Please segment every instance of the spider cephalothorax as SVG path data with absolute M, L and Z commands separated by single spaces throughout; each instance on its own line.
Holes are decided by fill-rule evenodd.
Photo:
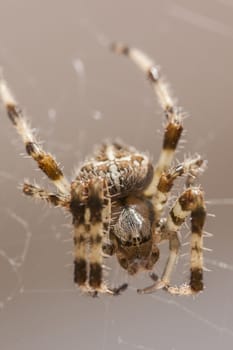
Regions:
M 75 179 L 70 184 L 63 174 L 57 163 L 49 153 L 45 152 L 36 139 L 4 80 L 0 80 L 0 95 L 6 107 L 9 117 L 24 141 L 27 153 L 37 162 L 39 167 L 48 177 L 58 189 L 58 193 L 51 193 L 37 186 L 25 183 L 23 187 L 24 193 L 29 196 L 42 199 L 56 206 L 64 208 L 72 214 L 74 230 L 74 282 L 85 292 L 95 295 L 99 292 L 111 294 L 117 294 L 126 288 L 126 284 L 111 290 L 106 284 L 103 277 L 103 255 L 116 255 L 120 266 L 126 270 L 131 276 L 142 270 L 152 271 L 159 257 L 158 244 L 165 240 L 169 240 L 169 255 L 164 271 L 160 280 L 154 279 L 154 283 L 150 286 L 138 291 L 142 293 L 149 292 L 162 288 L 173 294 L 187 295 L 196 293 L 203 290 L 203 228 L 206 214 L 203 193 L 199 187 L 194 186 L 194 180 L 202 169 L 203 160 L 198 156 L 192 157 L 177 165 L 173 165 L 173 157 L 183 129 L 182 122 L 183 118 L 180 109 L 176 107 L 163 80 L 160 76 L 159 70 L 147 56 L 140 51 L 118 43 L 111 46 L 113 51 L 127 56 L 143 70 L 153 87 L 166 117 L 166 123 L 163 142 L 163 147 L 157 163 L 154 167 L 148 157 L 134 149 L 119 142 L 107 142 L 98 147 L 93 157 L 88 158 L 78 171 Z M 171 274 L 179 253 L 180 247 L 179 231 L 181 226 L 189 215 L 191 219 L 191 239 L 190 282 L 179 287 L 174 287 L 170 285 Z M 171 190 L 176 178 L 186 175 L 186 188 L 173 204 L 167 215 L 165 211 Z

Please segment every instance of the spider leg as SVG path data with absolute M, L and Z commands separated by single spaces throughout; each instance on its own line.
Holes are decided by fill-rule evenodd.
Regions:
M 182 122 L 183 117 L 179 108 L 175 104 L 169 92 L 168 86 L 162 77 L 160 77 L 159 67 L 155 65 L 151 59 L 141 51 L 135 48 L 131 48 L 120 43 L 114 43 L 112 46 L 112 50 L 116 53 L 126 55 L 144 72 L 151 83 L 160 104 L 165 114 L 167 121 L 165 128 L 163 143 L 163 147 L 158 161 L 155 168 L 153 180 L 145 191 L 145 195 L 152 196 L 156 191 L 158 182 L 161 175 L 171 164 L 179 140 L 183 129 Z
M 89 216 L 88 220 L 90 227 L 90 244 L 89 255 L 88 260 L 90 265 L 89 270 L 89 286 L 96 291 L 105 293 L 109 291 L 107 287 L 103 281 L 103 267 L 102 269 L 103 261 L 102 250 L 104 230 L 103 223 L 104 199 L 104 184 L 102 180 L 98 179 L 90 182 L 88 188 L 88 193 L 87 208 Z
M 141 293 L 149 293 L 162 288 L 166 289 L 170 294 L 185 295 L 195 294 L 203 290 L 204 287 L 203 282 L 203 228 L 206 215 L 206 211 L 202 191 L 196 187 L 186 189 L 178 199 L 168 215 L 164 230 L 164 238 L 169 240 L 169 246 L 170 252 L 165 269 L 162 276 L 161 280 L 146 288 L 138 291 Z M 191 217 L 191 250 L 190 273 L 190 283 L 175 287 L 169 285 L 173 268 L 177 260 L 180 246 L 179 235 L 179 231 L 181 226 L 189 214 Z
M 112 289 L 108 288 L 106 284 L 103 280 L 103 251 L 102 249 L 104 237 L 104 226 L 106 226 L 107 215 L 105 211 L 108 206 L 108 199 L 106 196 L 107 193 L 105 181 L 102 179 L 98 178 L 83 182 L 75 181 L 71 187 L 71 196 L 70 209 L 73 216 L 75 253 L 74 268 L 74 282 L 80 287 L 82 291 L 87 293 L 93 296 L 97 296 L 98 293 L 104 293 L 112 295 L 117 295 L 127 288 L 126 283 L 116 288 Z
M 38 166 L 47 176 L 54 184 L 58 188 L 60 192 L 64 194 L 68 194 L 70 186 L 67 180 L 64 176 L 58 164 L 52 156 L 52 155 L 44 151 L 43 149 L 36 139 L 22 111 L 18 105 L 6 83 L 3 79 L 0 79 L 0 97 L 4 104 L 7 111 L 9 117 L 14 126 L 24 142 L 27 154 L 33 158 L 37 162 Z
M 103 280 L 103 244 L 104 238 L 108 240 L 109 238 L 109 232 L 111 212 L 111 201 L 109 195 L 107 183 L 102 179 L 98 179 L 91 182 L 88 189 L 88 196 L 87 207 L 90 212 L 90 243 L 89 256 L 88 260 L 90 264 L 89 273 L 89 285 L 95 292 L 106 293 L 111 295 L 118 295 L 127 289 L 128 285 L 126 282 L 121 285 L 112 289 L 108 288 L 106 284 Z
M 88 237 L 89 237 L 87 228 L 85 222 L 86 201 L 87 197 L 87 192 L 83 183 L 73 182 L 71 186 L 71 192 L 70 211 L 73 216 L 74 234 L 74 247 L 75 245 L 74 254 L 74 283 L 78 284 L 79 286 L 84 288 L 86 284 L 88 275 L 87 266 L 86 256 L 87 252 Z
M 186 185 L 188 188 L 194 180 L 203 169 L 202 166 L 204 162 L 202 158 L 198 155 L 192 158 L 188 158 L 183 162 L 172 168 L 169 171 L 162 173 L 157 186 L 157 190 L 153 196 L 152 195 L 151 201 L 153 205 L 156 216 L 156 220 L 159 221 L 168 200 L 170 192 L 173 186 L 176 179 L 186 174 L 187 178 Z
M 36 199 L 40 199 L 45 201 L 55 206 L 56 207 L 63 207 L 67 209 L 69 208 L 69 201 L 70 199 L 60 194 L 51 193 L 35 185 L 24 183 L 23 188 L 23 193 L 28 196 L 30 196 Z

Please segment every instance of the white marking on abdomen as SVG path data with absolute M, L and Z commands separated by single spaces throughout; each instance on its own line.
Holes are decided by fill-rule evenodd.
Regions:
M 109 168 L 110 176 L 112 180 L 114 185 L 119 192 L 120 190 L 120 177 L 121 175 L 118 169 L 116 164 L 114 163 L 109 166 Z
M 114 147 L 112 145 L 108 145 L 106 149 L 106 154 L 107 158 L 111 161 L 115 160 L 115 156 Z

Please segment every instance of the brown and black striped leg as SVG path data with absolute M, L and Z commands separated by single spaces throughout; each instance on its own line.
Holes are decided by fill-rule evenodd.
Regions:
M 107 214 L 106 210 L 108 201 L 105 181 L 103 179 L 97 178 L 84 183 L 76 181 L 72 184 L 70 209 L 73 216 L 74 229 L 75 259 L 74 263 L 75 267 L 74 272 L 74 282 L 79 285 L 82 291 L 88 293 L 93 296 L 96 296 L 98 292 L 114 295 L 119 294 L 122 289 L 109 289 L 103 279 L 103 251 L 102 249 L 104 237 L 104 224 L 107 219 Z
M 156 165 L 153 180 L 145 191 L 145 195 L 152 196 L 156 192 L 159 179 L 164 171 L 169 168 L 173 159 L 175 150 L 176 150 L 183 128 L 182 123 L 183 118 L 180 109 L 175 104 L 171 96 L 167 85 L 163 78 L 160 75 L 159 69 L 150 58 L 141 51 L 135 48 L 131 48 L 120 43 L 112 43 L 112 49 L 115 53 L 122 54 L 130 58 L 145 74 L 151 83 L 160 104 L 165 114 L 167 122 L 164 135 L 163 146 L 158 162 Z
M 190 182 L 195 180 L 198 175 L 204 170 L 202 166 L 204 162 L 202 158 L 198 155 L 194 157 L 187 159 L 182 163 L 179 164 L 168 171 L 163 173 L 160 178 L 157 186 L 157 190 L 154 196 L 152 196 L 151 201 L 153 205 L 156 216 L 157 221 L 159 221 L 167 202 L 169 198 L 170 192 L 174 184 L 175 180 L 179 177 L 183 176 L 187 176 L 187 182 L 190 187 Z
M 25 117 L 22 111 L 18 105 L 6 83 L 3 79 L 0 79 L 0 98 L 3 102 L 7 111 L 9 117 L 14 126 L 24 142 L 27 154 L 33 158 L 37 162 L 38 166 L 47 176 L 54 184 L 59 190 L 63 194 L 69 194 L 70 190 L 70 186 L 67 180 L 64 176 L 58 164 L 52 156 L 52 155 L 44 151 L 43 149 L 36 139 L 34 134 L 31 129 L 28 122 Z
M 198 188 L 192 188 L 186 189 L 176 202 L 169 214 L 163 231 L 168 233 L 167 237 L 169 240 L 169 244 L 170 254 L 163 274 L 161 280 L 151 286 L 139 291 L 142 293 L 149 293 L 161 288 L 165 288 L 170 294 L 185 295 L 195 294 L 203 290 L 203 228 L 206 215 L 206 211 L 203 196 L 203 192 Z M 190 214 L 191 216 L 191 250 L 190 273 L 190 283 L 177 287 L 170 286 L 170 280 L 173 268 L 177 260 L 180 245 L 178 236 L 180 228 L 183 223 Z
M 40 199 L 55 206 L 56 207 L 62 207 L 68 209 L 69 209 L 69 205 L 70 199 L 69 197 L 66 197 L 60 194 L 51 193 L 35 185 L 24 183 L 23 188 L 23 193 L 26 195 L 31 197 L 35 199 Z
M 87 219 L 90 226 L 90 247 L 89 252 L 88 261 L 90 265 L 89 278 L 89 284 L 92 290 L 105 293 L 109 291 L 107 287 L 103 281 L 103 261 L 102 250 L 104 230 L 103 220 L 104 204 L 104 184 L 103 180 L 98 179 L 89 182 L 88 187 L 87 214 Z
M 125 283 L 113 289 L 108 288 L 104 280 L 103 271 L 103 248 L 104 242 L 109 240 L 109 233 L 108 231 L 110 226 L 111 212 L 111 201 L 108 190 L 107 183 L 102 179 L 89 181 L 88 188 L 88 195 L 86 216 L 85 216 L 89 223 L 90 227 L 90 243 L 88 260 L 89 266 L 89 285 L 95 296 L 97 292 L 118 295 L 126 289 L 128 285 Z
M 87 227 L 86 222 L 85 215 L 87 199 L 87 190 L 84 184 L 80 182 L 73 182 L 71 186 L 71 190 L 70 211 L 73 216 L 74 234 L 74 282 L 82 289 L 86 292 L 87 286 L 88 273 L 87 258 L 87 252 L 89 237 L 89 227 Z

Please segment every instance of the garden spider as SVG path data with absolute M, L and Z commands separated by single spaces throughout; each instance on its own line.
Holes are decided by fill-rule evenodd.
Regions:
M 74 230 L 74 281 L 82 291 L 94 295 L 98 293 L 118 294 L 128 286 L 126 284 L 114 289 L 109 288 L 103 278 L 103 261 L 104 255 L 110 256 L 115 254 L 121 267 L 128 271 L 128 275 L 133 275 L 140 271 L 152 271 L 155 264 L 159 258 L 158 244 L 165 240 L 169 240 L 169 256 L 161 279 L 156 279 L 154 273 L 150 274 L 154 282 L 151 286 L 138 290 L 139 293 L 148 293 L 163 288 L 172 294 L 185 295 L 195 294 L 203 290 L 203 226 L 205 221 L 206 213 L 202 189 L 193 185 L 193 180 L 202 170 L 203 160 L 198 156 L 188 159 L 176 166 L 172 165 L 174 154 L 183 129 L 180 109 L 176 107 L 170 95 L 166 84 L 160 76 L 158 67 L 154 65 L 150 58 L 138 49 L 128 47 L 119 43 L 114 43 L 111 48 L 114 52 L 128 57 L 145 73 L 153 88 L 166 117 L 166 123 L 163 142 L 163 146 L 157 165 L 153 166 L 147 156 L 130 147 L 118 142 L 104 143 L 97 149 L 94 156 L 85 161 L 79 170 L 75 179 L 70 184 L 55 159 L 43 149 L 36 139 L 25 117 L 4 80 L 0 80 L 0 96 L 6 108 L 9 117 L 24 142 L 27 153 L 37 162 L 38 166 L 47 176 L 57 188 L 57 193 L 51 193 L 35 185 L 24 183 L 23 191 L 26 195 L 46 201 L 57 207 L 65 208 L 72 215 Z M 170 278 L 180 250 L 179 230 L 189 215 L 191 219 L 191 241 L 190 282 L 177 287 L 170 285 Z M 187 176 L 186 188 L 173 205 L 166 218 L 164 215 L 171 189 L 176 179 L 183 175 Z

